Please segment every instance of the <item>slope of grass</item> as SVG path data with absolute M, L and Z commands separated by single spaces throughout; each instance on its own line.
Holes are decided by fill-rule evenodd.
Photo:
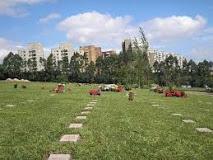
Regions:
M 133 102 L 129 102 L 126 93 L 119 93 L 105 92 L 102 96 L 98 97 L 98 101 L 93 111 L 84 122 L 84 126 L 81 130 L 75 129 L 67 129 L 69 123 L 74 122 L 75 117 L 86 105 L 92 98 L 86 93 L 91 86 L 85 86 L 79 87 L 74 84 L 70 85 L 73 91 L 53 96 L 49 91 L 55 84 L 46 82 L 44 91 L 41 89 L 42 83 L 29 83 L 26 90 L 20 88 L 14 89 L 11 83 L 0 82 L 0 159 L 46 159 L 49 153 L 70 153 L 75 159 L 84 160 L 96 159 L 100 160 L 119 159 L 169 159 L 167 160 L 186 159 L 199 160 L 206 159 L 213 160 L 213 134 L 198 133 L 195 129 L 197 127 L 205 127 L 213 129 L 213 100 L 211 96 L 203 95 L 191 95 L 187 98 L 166 98 L 161 95 L 145 90 L 134 90 L 137 95 Z M 80 133 L 81 139 L 78 143 L 74 144 L 70 143 L 58 143 L 61 135 L 70 133 Z M 195 121 L 195 124 L 187 124 L 182 122 L 183 119 L 191 119 Z M 172 116 L 172 113 L 179 113 L 183 115 L 182 117 Z M 7 103 L 15 105 L 14 107 L 6 107 Z M 154 102 L 161 106 L 151 106 Z

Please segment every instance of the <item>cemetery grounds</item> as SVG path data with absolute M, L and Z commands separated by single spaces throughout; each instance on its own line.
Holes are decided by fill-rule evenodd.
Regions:
M 161 159 L 170 160 L 213 160 L 213 133 L 202 133 L 197 131 L 196 128 L 206 128 L 213 129 L 213 96 L 206 94 L 196 94 L 196 92 L 189 92 L 187 98 L 164 97 L 162 94 L 158 94 L 145 89 L 137 89 L 133 90 L 136 96 L 133 102 L 128 101 L 127 93 L 104 92 L 100 97 L 97 97 L 97 103 L 93 110 L 87 117 L 87 119 L 82 121 L 83 125 L 82 129 L 72 129 L 68 128 L 69 124 L 75 121 L 75 118 L 92 99 L 87 92 L 91 89 L 95 87 L 95 85 L 78 86 L 77 84 L 69 84 L 64 87 L 72 89 L 61 94 L 50 92 L 56 85 L 56 83 L 42 83 L 36 82 L 26 83 L 26 89 L 20 87 L 19 83 L 17 89 L 13 87 L 14 83 L 0 81 L 0 159 L 13 160 L 36 160 L 47 159 L 50 153 L 70 153 L 75 160 L 109 160 L 113 159 L 120 160 L 126 159 L 131 160 Z M 76 133 L 80 134 L 80 140 L 76 143 L 62 143 L 59 141 L 62 135 Z M 192 120 L 194 123 L 186 123 L 182 120 Z

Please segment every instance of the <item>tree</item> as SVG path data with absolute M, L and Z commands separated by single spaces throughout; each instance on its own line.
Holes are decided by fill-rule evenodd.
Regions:
M 5 78 L 4 72 L 5 72 L 4 66 L 1 64 L 0 65 L 0 80 L 4 80 Z
M 61 61 L 62 67 L 62 72 L 65 76 L 66 75 L 68 74 L 69 66 L 68 52 L 69 51 L 65 49 L 61 51 L 62 55 L 62 63 Z
M 149 44 L 147 40 L 144 32 L 142 28 L 140 26 L 139 30 L 140 36 L 140 43 L 135 37 L 134 43 L 135 51 L 137 56 L 136 65 L 137 73 L 138 85 L 140 88 L 143 87 L 144 84 L 148 85 L 149 84 L 149 80 L 151 73 L 151 69 L 148 58 L 147 54 L 148 52 Z
M 22 66 L 23 62 L 21 57 L 19 55 L 15 54 L 15 55 L 11 52 L 4 58 L 3 63 L 3 67 L 5 71 L 6 77 L 12 77 L 10 78 L 18 77 L 16 78 L 20 77 L 21 73 Z
M 179 67 L 177 57 L 171 55 L 165 59 L 165 73 L 166 71 L 165 75 L 166 85 L 175 85 L 173 84 L 179 85 L 180 83 L 180 65 Z
M 85 78 L 86 82 L 91 83 L 93 83 L 95 79 L 94 80 L 95 76 L 95 65 L 93 61 L 91 61 L 89 65 L 86 67 L 85 74 Z
M 95 79 L 98 83 L 119 83 L 117 82 L 123 83 L 123 80 L 125 76 L 126 75 L 122 74 L 122 79 L 120 75 L 121 65 L 121 59 L 116 55 L 112 55 L 114 56 L 106 57 L 107 58 L 99 57 L 96 61 L 96 67 L 97 73 Z M 123 66 L 125 66 L 124 64 Z
M 81 67 L 80 62 L 79 60 L 81 59 L 81 55 L 80 54 L 76 52 L 71 58 L 69 70 L 69 81 L 74 82 L 78 82 L 80 78 L 81 74 L 80 76 L 81 72 L 80 71 Z
M 46 64 L 46 70 L 49 78 L 48 79 L 52 81 L 54 81 L 55 80 L 57 76 L 60 71 L 57 71 L 56 63 L 54 59 L 53 58 L 53 54 L 52 53 L 48 56 Z
M 199 62 L 197 66 L 198 66 L 197 71 L 198 73 L 197 74 L 199 77 L 196 82 L 199 87 L 205 87 L 203 86 L 208 85 L 209 81 L 209 77 L 211 76 L 210 73 L 210 69 L 211 65 L 208 61 L 204 60 L 203 62 Z
M 192 87 L 193 87 L 197 86 L 197 82 L 196 81 L 198 80 L 196 80 L 198 77 L 197 73 L 198 69 L 196 63 L 192 60 L 191 59 L 188 63 L 189 75 L 189 82 Z
M 190 81 L 189 70 L 189 66 L 187 60 L 184 60 L 183 63 L 181 70 L 181 84 L 184 85 L 189 85 Z

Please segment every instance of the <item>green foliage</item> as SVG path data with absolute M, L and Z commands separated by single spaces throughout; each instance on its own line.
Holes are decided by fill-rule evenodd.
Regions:
M 74 53 L 69 63 L 68 56 L 68 50 L 62 50 L 62 59 L 57 65 L 52 53 L 48 56 L 47 60 L 42 58 L 41 57 L 40 62 L 45 68 L 41 71 L 37 71 L 37 62 L 34 56 L 26 62 L 22 60 L 21 57 L 11 52 L 6 56 L 3 62 L 3 65 L 0 65 L 0 79 L 13 78 L 28 79 L 32 81 L 41 81 L 68 82 L 66 81 L 85 83 L 112 83 L 126 85 L 130 85 L 136 84 L 140 89 L 153 83 L 159 84 L 161 86 L 167 86 L 174 85 L 178 86 L 185 85 L 190 85 L 193 87 L 203 87 L 206 85 L 213 88 L 213 77 L 210 70 L 213 66 L 213 62 L 204 61 L 197 64 L 192 60 L 188 62 L 184 61 L 182 66 L 179 66 L 177 57 L 171 55 L 161 62 L 155 62 L 151 69 L 149 62 L 148 55 L 149 44 L 142 28 L 139 29 L 140 36 L 138 40 L 136 37 L 127 50 L 123 43 L 123 52 L 117 55 L 113 55 L 105 58 L 101 56 L 97 58 L 96 62 L 89 62 L 86 54 L 82 55 L 78 53 Z M 35 51 L 31 51 L 33 55 Z M 23 69 L 25 66 L 27 69 Z
M 1 63 L 0 65 L 0 80 L 7 79 L 5 77 L 5 73 L 6 71 L 3 65 Z
M 76 82 L 80 79 L 81 75 L 79 74 L 81 74 L 81 70 L 83 65 L 83 59 L 82 59 L 83 57 L 78 53 L 74 53 L 74 54 L 71 59 L 69 70 L 70 70 L 69 73 L 69 80 L 72 82 Z
M 139 30 L 140 34 L 140 37 L 139 42 L 135 37 L 134 46 L 134 51 L 136 55 L 136 61 L 135 65 L 136 73 L 136 77 L 135 77 L 138 81 L 139 88 L 143 87 L 145 85 L 149 85 L 149 80 L 151 76 L 151 69 L 148 58 L 148 51 L 149 45 L 144 33 L 143 29 L 140 26 Z
M 91 61 L 89 65 L 87 66 L 85 70 L 85 75 L 84 73 L 85 77 L 85 81 L 88 83 L 93 83 L 95 79 L 95 66 L 94 62 Z
M 4 70 L 4 73 L 6 77 L 10 77 L 13 78 L 18 77 L 16 78 L 20 77 L 21 73 L 22 65 L 23 64 L 22 59 L 19 55 L 15 54 L 15 55 L 11 52 L 4 58 L 3 63 L 2 70 Z
M 211 70 L 209 69 L 213 66 L 212 63 L 205 60 L 204 61 L 197 64 L 192 60 L 188 61 L 190 62 L 184 61 L 183 64 L 182 68 L 178 65 L 177 61 L 177 57 L 170 56 L 166 58 L 165 62 L 160 62 L 162 63 L 155 62 L 153 66 L 154 72 L 154 79 L 155 83 L 156 83 L 163 86 L 178 85 L 176 86 L 185 85 L 190 85 L 193 87 L 204 87 L 205 85 L 212 86 L 213 81 L 213 77 L 211 74 Z
M 124 87 L 126 91 L 130 91 L 132 88 L 131 89 L 130 85 L 125 85 Z
M 24 89 L 26 89 L 28 87 L 25 85 L 20 86 Z
M 58 74 L 56 77 L 55 82 L 62 83 L 68 82 L 68 77 L 64 74 Z
M 14 84 L 14 88 L 17 88 L 18 86 L 18 84 Z

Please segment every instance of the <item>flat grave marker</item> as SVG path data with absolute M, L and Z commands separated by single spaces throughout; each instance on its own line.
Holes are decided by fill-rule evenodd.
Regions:
M 81 115 L 87 115 L 91 113 L 90 111 L 83 111 L 82 110 Z
M 96 102 L 92 102 L 94 101 L 88 103 L 92 104 L 96 104 Z
M 92 110 L 94 108 L 92 107 L 85 107 L 84 110 Z
M 80 140 L 80 135 L 78 134 L 70 134 L 68 135 L 63 135 L 60 140 L 60 142 L 78 142 L 76 141 Z
M 49 158 L 47 159 L 50 160 L 72 160 L 71 156 L 69 155 L 71 154 L 50 154 Z
M 84 116 L 77 116 L 76 119 L 79 120 L 84 120 L 88 117 Z
M 161 105 L 157 104 L 154 104 L 151 106 L 155 107 L 159 107 Z
M 182 120 L 183 122 L 188 123 L 194 123 L 196 122 L 190 119 L 185 119 L 187 120 Z
M 83 126 L 83 124 L 81 123 L 71 123 L 69 126 L 69 128 L 82 128 Z
M 195 129 L 199 132 L 206 133 L 212 133 L 213 131 L 211 129 L 207 128 L 197 128 Z
M 16 105 L 8 104 L 7 103 L 6 107 L 14 107 Z
M 174 116 L 182 116 L 182 114 L 176 113 L 171 114 Z

